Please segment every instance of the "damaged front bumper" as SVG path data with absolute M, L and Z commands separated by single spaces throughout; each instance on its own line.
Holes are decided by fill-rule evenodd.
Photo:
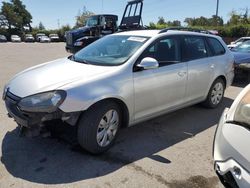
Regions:
M 76 124 L 80 115 L 80 112 L 65 113 L 59 109 L 58 109 L 54 112 L 50 113 L 42 112 L 25 112 L 21 110 L 18 106 L 18 102 L 22 99 L 20 97 L 16 96 L 8 91 L 7 91 L 4 97 L 6 108 L 8 112 L 8 116 L 12 118 L 16 121 L 19 126 L 29 128 L 31 129 L 36 128 L 42 127 L 44 123 L 53 120 L 61 120 L 73 126 Z

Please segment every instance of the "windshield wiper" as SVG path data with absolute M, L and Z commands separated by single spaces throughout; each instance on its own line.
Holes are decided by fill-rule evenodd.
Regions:
M 88 64 L 89 64 L 89 62 L 85 60 L 81 59 L 82 60 L 76 59 L 75 55 L 72 55 L 70 58 L 70 60 L 81 63 Z

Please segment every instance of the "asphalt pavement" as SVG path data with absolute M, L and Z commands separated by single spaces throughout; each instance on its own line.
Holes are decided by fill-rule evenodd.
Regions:
M 0 102 L 0 153 L 1 157 L 0 168 L 0 188 L 11 187 L 93 187 L 97 188 L 136 187 L 150 187 L 189 188 L 198 187 L 207 188 L 222 187 L 213 169 L 212 152 L 212 146 L 215 129 L 221 115 L 225 107 L 230 107 L 234 99 L 244 86 L 244 84 L 236 83 L 226 90 L 223 103 L 218 109 L 206 109 L 199 105 L 192 106 L 148 121 L 129 128 L 122 129 L 119 134 L 115 146 L 111 148 L 108 152 L 99 156 L 91 155 L 69 140 L 55 137 L 51 138 L 31 138 L 19 137 L 16 123 L 11 119 L 7 117 L 3 101 Z M 70 55 L 64 49 L 64 43 L 39 44 L 38 43 L 30 44 L 20 43 L 16 44 L 10 43 L 0 44 L 0 93 L 2 93 L 4 85 L 17 73 L 29 67 L 45 62 Z

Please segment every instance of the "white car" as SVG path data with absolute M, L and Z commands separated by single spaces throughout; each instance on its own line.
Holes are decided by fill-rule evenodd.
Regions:
M 11 35 L 11 41 L 14 42 L 21 42 L 21 38 L 17 35 Z
M 231 49 L 235 47 L 236 47 L 242 43 L 248 40 L 250 40 L 250 37 L 242 37 L 238 39 L 237 40 L 232 42 L 228 45 L 226 46 L 230 49 Z
M 216 131 L 214 142 L 213 153 L 215 168 L 215 170 L 221 181 L 226 187 L 239 187 L 246 188 L 250 187 L 250 150 L 248 145 L 250 144 L 250 83 L 237 97 L 231 107 L 226 109 L 225 110 L 221 118 Z
M 50 38 L 47 36 L 41 36 L 40 41 L 42 43 L 47 43 L 51 42 Z
M 59 42 L 60 40 L 59 36 L 57 35 L 59 34 L 50 34 L 49 37 L 52 43 L 53 42 Z
M 225 88 L 231 84 L 234 75 L 233 66 L 234 59 L 232 54 L 220 37 L 213 35 L 191 32 L 167 29 L 163 30 L 151 30 L 122 32 L 105 36 L 84 48 L 74 55 L 45 64 L 34 67 L 24 71 L 15 76 L 5 87 L 3 98 L 10 116 L 14 118 L 18 124 L 28 131 L 42 130 L 49 121 L 56 120 L 66 122 L 73 126 L 77 126 L 77 136 L 79 144 L 88 151 L 94 153 L 101 153 L 110 148 L 114 142 L 120 127 L 130 126 L 157 116 L 194 104 L 203 102 L 204 105 L 210 108 L 215 108 L 222 103 Z

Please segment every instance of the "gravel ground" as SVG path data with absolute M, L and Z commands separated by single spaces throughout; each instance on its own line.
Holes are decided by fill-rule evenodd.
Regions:
M 205 109 L 198 105 L 192 106 L 122 130 L 121 131 L 114 147 L 104 154 L 99 156 L 93 156 L 64 140 L 56 138 L 30 138 L 18 137 L 18 132 L 15 122 L 7 117 L 3 101 L 0 102 L 0 152 L 1 156 L 0 169 L 0 187 L 94 187 L 98 188 L 123 187 L 152 187 L 187 188 L 200 187 L 205 188 L 222 187 L 213 170 L 212 151 L 212 143 L 216 125 L 224 108 L 230 106 L 233 100 L 242 89 L 242 85 L 236 84 L 227 89 L 223 104 L 217 109 L 213 110 Z M 4 85 L 13 75 L 28 67 L 69 55 L 64 49 L 64 43 L 38 44 L 39 43 L 29 44 L 22 43 L 16 44 L 10 43 L 0 44 L 0 93 L 2 93 Z

